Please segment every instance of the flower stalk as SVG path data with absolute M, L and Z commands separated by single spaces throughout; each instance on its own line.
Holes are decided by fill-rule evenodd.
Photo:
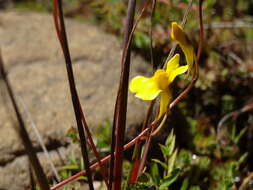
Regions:
M 81 150 L 83 159 L 85 164 L 85 167 L 87 171 L 87 176 L 90 190 L 94 190 L 93 182 L 91 172 L 89 166 L 89 160 L 86 139 L 83 125 L 81 117 L 81 108 L 79 99 L 78 94 L 76 88 L 74 76 L 73 71 L 71 58 L 69 50 L 67 37 L 66 33 L 64 20 L 62 8 L 62 1 L 60 0 L 54 0 L 54 17 L 55 25 L 58 37 L 63 51 L 68 78 L 70 91 L 71 93 L 71 98 L 74 110 L 77 126 L 80 139 Z
M 120 190 L 121 188 L 122 165 L 123 161 L 124 138 L 125 134 L 126 119 L 127 107 L 128 89 L 128 85 L 130 66 L 130 62 L 131 48 L 128 48 L 128 43 L 130 43 L 132 39 L 131 32 L 133 27 L 135 10 L 136 0 L 129 0 L 128 7 L 127 15 L 127 19 L 125 27 L 124 42 L 124 49 L 122 58 L 121 69 L 121 74 L 119 87 L 116 101 L 114 118 L 112 136 L 113 143 L 111 149 L 112 158 L 115 150 L 115 157 L 112 161 L 110 165 L 110 174 L 109 189 L 111 189 L 111 185 L 113 185 L 113 190 Z M 113 175 L 112 174 L 113 170 Z

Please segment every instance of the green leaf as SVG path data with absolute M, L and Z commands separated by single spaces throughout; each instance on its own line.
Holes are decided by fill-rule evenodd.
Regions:
M 177 155 L 178 150 L 177 148 L 169 159 L 168 162 L 168 175 L 172 172 L 175 164 L 175 162 Z
M 142 173 L 138 178 L 138 182 L 142 183 L 146 183 L 150 181 L 150 175 L 146 174 L 147 173 Z
M 243 135 L 246 133 L 247 129 L 248 128 L 245 128 L 240 131 L 240 132 L 234 139 L 235 144 L 239 144 L 238 143 Z
M 165 145 L 168 146 L 169 146 L 169 143 L 170 145 L 173 138 L 174 134 L 174 129 L 172 129 L 165 142 Z
M 167 165 L 159 160 L 157 159 L 153 159 L 151 160 L 159 164 L 165 169 L 167 169 Z
M 238 164 L 239 165 L 245 161 L 245 160 L 248 156 L 248 152 L 244 153 L 239 159 Z
M 69 160 L 72 165 L 78 165 L 75 153 L 74 152 L 73 150 L 70 155 Z
M 154 184 L 158 186 L 161 179 L 159 173 L 158 165 L 157 165 L 154 161 L 151 166 L 151 177 L 154 183 Z
M 234 142 L 235 142 L 236 134 L 236 125 L 233 125 L 231 133 L 231 137 Z
M 80 170 L 84 170 L 85 169 L 84 165 L 84 161 L 83 158 L 81 158 L 80 163 Z
M 187 189 L 189 185 L 189 179 L 188 178 L 184 179 L 184 180 L 180 189 L 181 190 L 187 190 Z
M 129 186 L 125 189 L 128 190 L 145 190 L 143 189 L 148 190 L 155 190 L 155 187 L 153 187 L 147 184 L 143 183 L 136 183 L 138 184 L 133 184 L 127 185 Z
M 175 136 L 173 136 L 172 139 L 171 143 L 168 147 L 169 151 L 169 155 L 171 155 L 174 150 L 175 146 Z
M 193 186 L 189 189 L 192 190 L 201 190 L 199 186 Z
M 64 166 L 60 169 L 65 170 L 75 170 L 79 169 L 78 165 L 67 165 L 65 166 Z
M 87 177 L 83 176 L 81 176 L 76 179 L 78 180 L 87 180 Z
M 71 173 L 70 172 L 66 170 L 62 170 L 61 172 L 60 170 L 60 175 L 62 179 L 66 179 L 71 176 Z
M 161 150 L 164 157 L 165 159 L 168 155 L 169 157 L 169 148 L 163 145 L 159 144 Z
M 173 150 L 174 152 L 175 144 L 175 139 L 174 130 L 172 129 L 169 135 L 166 140 L 165 145 L 168 149 L 168 153 L 167 156 L 172 154 Z
M 168 176 L 161 180 L 161 182 L 159 186 L 159 190 L 160 188 L 161 190 L 167 188 L 173 183 L 176 181 L 180 174 L 180 169 L 175 169 L 177 170 L 174 170 L 170 176 Z

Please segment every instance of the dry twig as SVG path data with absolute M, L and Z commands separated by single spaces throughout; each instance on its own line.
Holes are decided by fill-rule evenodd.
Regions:
M 6 73 L 2 57 L 0 51 L 0 78 L 2 78 L 5 83 L 8 93 L 11 99 L 12 104 L 17 118 L 19 125 L 17 129 L 18 134 L 20 138 L 21 139 L 27 153 L 30 161 L 32 165 L 34 171 L 40 187 L 43 190 L 48 190 L 50 189 L 48 181 L 40 163 L 33 146 L 30 138 L 26 129 L 25 123 L 23 119 L 16 100 L 13 90 Z

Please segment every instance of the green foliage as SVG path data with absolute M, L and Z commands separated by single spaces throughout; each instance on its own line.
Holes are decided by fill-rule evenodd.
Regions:
M 97 127 L 95 132 L 94 132 L 96 139 L 95 144 L 96 142 L 96 147 L 102 152 L 108 152 L 110 148 L 110 140 L 112 124 L 108 119 L 107 121 Z M 66 179 L 72 176 L 72 175 L 85 169 L 83 159 L 78 157 L 77 156 L 77 152 L 76 154 L 73 150 L 68 157 L 68 164 L 60 168 L 59 172 L 61 179 Z M 78 133 L 76 128 L 72 127 L 67 131 L 67 132 L 66 136 L 69 137 L 72 143 L 79 143 L 79 138 Z M 87 179 L 85 176 L 81 176 L 77 178 L 77 182 L 69 184 L 63 188 L 67 190 L 71 188 L 78 188 L 82 186 L 82 182 L 87 181 Z M 125 173 L 128 173 L 129 168 L 129 164 L 128 162 L 124 162 L 124 168 Z
M 102 151 L 107 152 L 110 150 L 110 146 L 111 142 L 110 140 L 112 127 L 112 123 L 108 120 L 102 124 L 98 126 L 94 133 L 94 134 L 96 138 L 96 147 Z
M 138 49 L 139 48 L 142 49 L 142 48 L 146 48 L 148 47 L 150 43 L 150 39 L 148 35 L 146 33 L 140 32 L 136 32 L 134 38 L 134 43 Z
M 177 168 L 175 168 L 175 162 L 177 154 L 177 149 L 175 149 L 175 138 L 174 131 L 172 130 L 166 140 L 165 145 L 160 145 L 161 152 L 162 152 L 164 157 L 164 161 L 163 161 L 156 159 L 152 159 L 152 162 L 150 168 L 150 172 L 143 175 L 139 177 L 137 187 L 144 186 L 148 187 L 148 189 L 152 189 L 163 190 L 168 189 L 168 187 L 172 185 L 178 178 L 180 176 L 181 170 Z M 136 189 L 136 186 L 133 186 L 133 189 Z M 159 167 L 162 167 L 163 172 L 161 172 L 161 168 Z
M 155 190 L 155 187 L 149 185 L 145 183 L 138 183 L 136 184 L 132 184 L 126 189 L 129 190 L 144 190 L 142 189 L 149 190 Z
M 214 147 L 212 148 L 213 152 L 201 150 L 200 148 L 199 150 L 207 155 L 195 154 L 188 150 L 175 148 L 176 139 L 173 130 L 172 130 L 166 140 L 164 145 L 159 145 L 164 159 L 152 159 L 152 161 L 149 172 L 139 178 L 139 182 L 138 185 L 146 186 L 147 189 L 168 189 L 193 190 L 199 190 L 203 189 L 208 190 L 216 190 L 214 189 L 229 190 L 235 186 L 235 179 L 239 174 L 240 166 L 247 160 L 247 153 L 244 154 L 238 157 L 238 154 L 231 154 L 229 160 L 221 161 L 220 157 L 226 156 L 224 151 L 220 152 L 221 155 L 218 154 L 219 150 L 218 151 L 219 146 L 214 141 L 214 139 L 211 140 Z M 238 143 L 242 135 L 246 131 L 242 130 L 238 132 L 234 131 L 233 134 L 233 146 L 238 146 Z M 192 132 L 198 135 L 198 123 L 189 120 L 192 128 L 193 126 Z M 203 136 L 201 141 L 209 140 Z M 198 141 L 195 141 L 193 145 L 198 146 Z M 201 149 L 210 149 L 206 146 Z M 232 146 L 228 146 L 227 149 Z
M 73 152 L 72 151 L 70 155 L 69 156 L 69 160 L 68 158 L 69 164 L 62 167 L 61 166 L 60 173 L 62 179 L 66 179 L 72 175 L 73 173 L 84 170 L 84 163 L 82 157 L 79 161 L 77 158 L 75 153 Z M 77 179 L 80 180 L 86 180 L 86 177 L 82 176 L 81 176 Z
M 75 143 L 79 143 L 80 140 L 79 137 L 78 133 L 76 128 L 72 127 L 68 129 L 66 136 L 70 138 L 71 140 L 71 142 Z
M 18 10 L 23 10 L 21 11 L 27 10 L 25 11 L 30 10 L 31 10 L 39 12 L 46 12 L 47 10 L 44 5 L 36 2 L 36 1 L 29 0 L 27 1 L 22 2 L 18 2 L 15 4 L 15 8 Z
M 97 21 L 101 23 L 105 23 L 107 29 L 111 31 L 112 32 L 117 32 L 121 29 L 122 25 L 122 18 L 125 14 L 126 10 L 126 5 L 122 2 L 124 1 L 112 0 L 102 0 L 98 1 L 91 1 L 90 5 L 91 5 L 93 13 L 94 14 Z
M 222 109 L 223 113 L 227 113 L 233 111 L 234 109 L 234 101 L 235 101 L 233 96 L 229 95 L 230 94 L 226 94 L 222 97 L 222 101 L 223 105 L 222 104 L 223 111 Z

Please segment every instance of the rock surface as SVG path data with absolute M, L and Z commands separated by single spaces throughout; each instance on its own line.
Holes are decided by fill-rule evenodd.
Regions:
M 60 148 L 64 149 L 64 157 L 66 158 L 69 148 L 66 136 L 66 131 L 72 126 L 76 126 L 73 110 L 71 102 L 63 56 L 58 42 L 56 36 L 53 20 L 51 15 L 41 14 L 29 12 L 2 12 L 0 15 L 0 45 L 4 61 L 8 72 L 8 76 L 18 99 L 22 110 L 24 110 L 22 103 L 31 115 L 47 147 L 51 150 L 52 154 Z M 72 20 L 67 20 L 66 24 L 70 48 L 73 64 L 76 82 L 80 98 L 88 124 L 94 129 L 107 120 L 112 120 L 120 70 L 121 50 L 121 42 L 114 37 L 105 33 L 99 28 L 86 23 L 79 23 Z M 0 190 L 8 189 L 17 190 L 29 189 L 30 183 L 28 162 L 26 160 L 24 149 L 14 129 L 17 124 L 2 81 L 0 83 L 0 123 Z M 129 99 L 127 119 L 127 124 L 128 128 L 135 127 L 143 120 L 146 108 L 146 104 L 129 94 Z M 148 70 L 147 66 L 141 58 L 137 56 L 133 56 L 131 75 L 141 74 Z M 29 132 L 35 146 L 40 151 L 39 145 L 36 137 L 24 112 Z M 61 159 L 58 155 L 54 155 L 56 162 Z M 44 164 L 43 157 L 40 158 Z

